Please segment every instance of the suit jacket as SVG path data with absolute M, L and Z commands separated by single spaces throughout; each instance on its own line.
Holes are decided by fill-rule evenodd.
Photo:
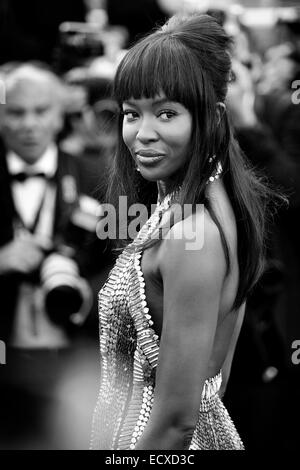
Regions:
M 56 203 L 54 219 L 53 238 L 54 244 L 58 246 L 63 245 L 71 246 L 74 250 L 74 257 L 78 264 L 82 275 L 87 278 L 98 270 L 101 265 L 101 250 L 98 245 L 95 233 L 78 226 L 73 222 L 72 215 L 79 206 L 81 192 L 78 160 L 70 155 L 59 151 L 58 158 L 58 168 L 55 180 L 56 188 Z M 7 166 L 5 149 L 0 150 L 0 248 L 12 240 L 14 236 L 14 221 L 17 215 L 13 199 L 9 174 Z M 19 274 L 0 275 L 0 340 L 7 340 L 10 334 L 14 318 L 15 302 L 17 298 L 18 287 L 22 279 Z M 72 197 L 68 191 L 71 182 L 72 188 Z

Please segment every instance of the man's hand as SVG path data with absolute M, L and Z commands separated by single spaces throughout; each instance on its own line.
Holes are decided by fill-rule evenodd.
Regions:
M 34 237 L 29 236 L 25 238 L 13 240 L 0 248 L 0 274 L 9 274 L 14 273 L 29 274 L 39 267 L 45 256 L 42 246 L 37 241 Z

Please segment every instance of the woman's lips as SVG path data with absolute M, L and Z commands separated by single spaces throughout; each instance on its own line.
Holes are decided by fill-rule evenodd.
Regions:
M 136 154 L 136 159 L 142 164 L 147 165 L 159 162 L 161 160 L 164 158 L 164 155 L 149 156 L 145 156 L 138 154 Z
M 148 165 L 159 162 L 160 160 L 164 159 L 165 155 L 158 152 L 147 150 L 140 150 L 142 151 L 137 151 L 135 154 L 137 159 L 140 163 L 144 165 Z

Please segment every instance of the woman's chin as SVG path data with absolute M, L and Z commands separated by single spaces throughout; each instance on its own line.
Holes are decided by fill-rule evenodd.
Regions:
M 139 172 L 142 177 L 148 181 L 153 182 L 155 182 L 162 179 L 162 177 L 160 173 L 158 172 L 150 171 L 146 169 L 142 168 L 139 168 L 140 171 Z

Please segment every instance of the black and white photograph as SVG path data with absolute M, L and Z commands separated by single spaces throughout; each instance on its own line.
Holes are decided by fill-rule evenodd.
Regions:
M 241 450 L 241 455 L 295 451 L 299 447 L 300 387 L 300 0 L 0 0 L 0 451 L 69 450 L 98 450 L 99 464 L 143 468 L 152 465 L 199 465 L 200 451 Z

